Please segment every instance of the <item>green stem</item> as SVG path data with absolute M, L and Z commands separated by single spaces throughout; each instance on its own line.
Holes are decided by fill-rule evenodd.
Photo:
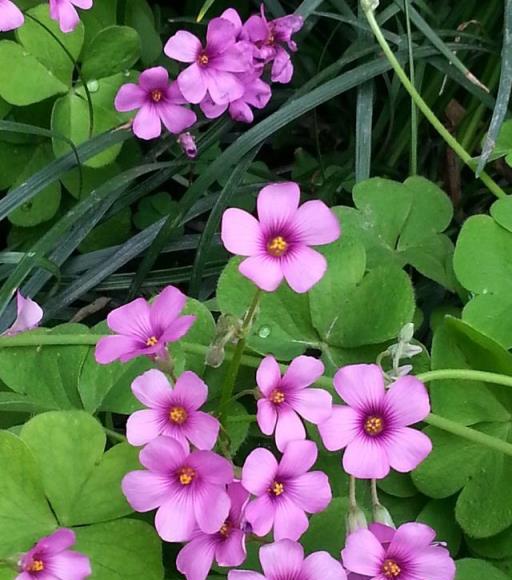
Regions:
M 363 8 L 369 24 L 374 34 L 386 57 L 405 88 L 409 93 L 417 106 L 435 129 L 466 165 L 474 171 L 475 165 L 469 153 L 462 147 L 454 136 L 448 131 L 423 99 L 414 86 L 401 66 L 384 36 L 376 19 L 373 7 L 368 0 L 361 0 Z M 500 186 L 487 173 L 483 172 L 479 176 L 481 180 L 495 196 L 499 198 L 506 197 L 506 194 Z
M 261 296 L 261 290 L 257 288 L 251 304 L 245 316 L 241 329 L 241 338 L 237 344 L 227 372 L 224 384 L 222 390 L 218 410 L 219 419 L 224 423 L 225 417 L 226 409 L 233 396 L 233 393 L 246 344 L 247 336 L 252 324 Z
M 106 427 L 102 427 L 105 432 L 110 438 L 120 442 L 126 442 L 126 437 L 112 429 Z
M 417 108 L 413 98 L 411 98 L 411 140 L 410 163 L 410 175 L 417 175 L 418 169 L 418 129 Z M 409 12 L 409 4 L 410 0 L 404 0 L 405 9 L 406 27 L 408 43 L 409 68 L 411 84 L 415 89 L 415 68 L 411 26 Z
M 467 369 L 440 369 L 418 374 L 416 378 L 422 382 L 427 383 L 435 380 L 452 379 L 478 381 L 512 387 L 512 376 L 489 372 Z
M 356 479 L 354 476 L 350 476 L 349 479 L 349 504 L 350 508 L 355 509 L 357 509 L 356 486 Z

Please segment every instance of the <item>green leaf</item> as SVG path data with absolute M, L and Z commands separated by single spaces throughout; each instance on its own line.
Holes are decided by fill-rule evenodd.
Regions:
M 140 44 L 138 32 L 132 28 L 125 26 L 110 26 L 102 30 L 95 36 L 90 44 L 84 52 L 82 59 L 82 74 L 86 80 L 98 79 L 110 76 L 130 68 L 136 63 L 140 56 Z
M 417 517 L 417 521 L 428 525 L 436 531 L 436 541 L 442 542 L 446 542 L 452 556 L 456 556 L 459 550 L 462 539 L 462 531 L 455 520 L 454 511 L 454 500 L 451 498 L 440 500 L 432 500 L 428 502 Z
M 226 415 L 227 419 L 225 427 L 229 438 L 229 446 L 231 455 L 234 456 L 246 438 L 248 434 L 250 426 L 249 416 L 244 406 L 237 402 L 233 402 L 226 410 Z
M 186 305 L 182 313 L 184 315 L 192 315 L 196 316 L 196 320 L 191 328 L 184 338 L 175 344 L 180 346 L 184 343 L 189 343 L 207 346 L 211 344 L 215 336 L 215 321 L 211 313 L 205 305 L 199 301 L 188 297 Z M 191 353 L 186 353 L 186 369 L 191 370 L 200 375 L 203 373 L 205 366 L 205 356 Z M 171 345 L 171 352 L 175 346 Z
M 24 106 L 39 102 L 58 94 L 67 93 L 68 86 L 61 81 L 49 70 L 38 61 L 33 55 L 29 53 L 20 45 L 12 41 L 4 40 L 0 42 L 0 96 L 12 105 Z
M 32 227 L 49 220 L 53 218 L 59 208 L 61 199 L 61 188 L 59 182 L 54 182 L 41 191 L 34 197 L 13 211 L 8 217 L 10 222 L 17 226 L 28 227 Z M 19 175 L 12 187 L 17 187 L 38 171 L 44 168 L 55 159 L 49 144 L 42 144 L 33 149 L 32 155 Z
M 131 226 L 131 209 L 127 207 L 118 212 L 95 227 L 78 247 L 79 252 L 84 253 L 92 252 L 120 244 L 127 240 L 130 236 Z
M 115 521 L 75 529 L 77 537 L 76 550 L 87 555 L 91 561 L 94 580 L 138 580 L 142 577 L 146 580 L 163 580 L 164 574 L 162 559 L 162 545 L 153 527 L 142 521 L 130 519 L 123 519 Z
M 107 27 L 117 23 L 117 0 L 103 0 L 100 2 L 94 2 L 92 8 L 88 10 L 80 12 L 80 19 L 85 27 L 85 42 L 84 51 L 100 31 Z
M 59 80 L 70 88 L 74 67 L 73 59 L 78 60 L 84 42 L 84 28 L 82 23 L 78 23 L 74 31 L 70 33 L 62 33 L 58 23 L 50 18 L 48 6 L 43 3 L 27 11 L 29 16 L 25 18 L 25 24 L 16 31 L 16 37 L 26 50 L 30 53 Z
M 158 58 L 162 51 L 162 42 L 159 34 L 155 27 L 155 19 L 151 8 L 146 0 L 127 0 L 125 10 L 125 23 L 137 30 L 140 37 L 141 49 L 141 59 L 144 65 L 148 66 L 154 63 Z
M 34 457 L 29 449 L 21 439 L 6 431 L 0 431 L 0 471 L 2 475 L 0 479 L 0 558 L 9 557 L 18 552 L 27 549 L 42 536 L 50 533 L 58 526 L 46 501 L 41 480 L 41 475 Z
M 479 539 L 469 537 L 465 538 L 472 551 L 479 556 L 487 558 L 498 559 L 503 559 L 509 557 L 512 552 L 512 528 L 507 528 L 506 530 L 496 535 L 489 538 Z
M 510 577 L 505 574 L 486 561 L 469 558 L 457 561 L 457 569 L 456 580 L 474 580 L 478 578 L 485 578 L 485 580 L 506 580 Z
M 309 528 L 301 538 L 301 542 L 307 555 L 317 551 L 328 551 L 334 558 L 339 559 L 341 550 L 344 547 L 346 534 L 346 519 L 348 508 L 348 499 L 344 497 L 337 497 L 332 500 L 327 509 L 322 512 L 311 517 Z
M 22 171 L 33 156 L 35 148 L 33 145 L 15 144 L 8 142 L 0 141 L 0 189 L 6 189 L 13 185 Z
M 128 505 L 122 493 L 120 483 L 123 476 L 129 471 L 137 467 L 137 450 L 126 445 L 117 446 L 103 455 L 106 439 L 101 424 L 87 413 L 80 411 L 61 411 L 41 414 L 27 422 L 22 429 L 21 437 L 31 450 L 36 458 L 40 467 L 44 489 L 50 503 L 60 522 L 66 526 L 79 525 L 98 522 L 129 514 L 132 510 Z

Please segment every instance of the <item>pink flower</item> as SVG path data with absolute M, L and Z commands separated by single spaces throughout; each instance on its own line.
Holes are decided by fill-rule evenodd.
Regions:
M 142 139 L 149 140 L 160 136 L 163 124 L 172 134 L 178 134 L 193 125 L 197 119 L 195 113 L 182 105 L 187 103 L 180 91 L 176 82 L 169 83 L 169 76 L 166 69 L 160 66 L 148 69 L 141 73 L 137 84 L 129 83 L 122 86 L 117 93 L 115 100 L 115 107 L 117 111 L 124 112 L 139 109 L 133 123 L 133 132 Z
M 334 377 L 334 387 L 348 406 L 334 406 L 332 416 L 324 423 L 319 425 L 319 431 L 326 448 L 331 451 L 338 450 L 346 447 L 343 458 L 344 470 L 355 477 L 365 479 L 379 479 L 387 476 L 391 468 L 401 472 L 410 472 L 427 457 L 433 447 L 430 440 L 423 432 L 407 427 L 422 420 L 431 412 L 428 394 L 423 384 L 413 376 L 404 376 L 395 381 L 386 393 L 382 371 L 376 364 L 347 365 L 339 370 Z
M 296 43 L 292 40 L 292 35 L 300 30 L 303 25 L 303 18 L 296 15 L 290 15 L 278 18 L 272 21 L 268 22 L 263 11 L 265 6 L 261 5 L 261 15 L 251 16 L 243 27 L 248 39 L 259 48 L 259 58 L 266 63 L 272 62 L 271 82 L 289 83 L 293 75 L 293 67 L 290 56 L 282 45 L 286 45 L 294 53 L 297 49 Z
M 296 540 L 305 532 L 309 524 L 306 513 L 316 513 L 325 509 L 330 502 L 332 495 L 328 479 L 325 473 L 318 471 L 308 472 L 317 459 L 317 447 L 313 441 L 293 441 L 288 444 L 279 464 L 270 451 L 262 448 L 254 449 L 246 459 L 242 472 L 242 485 L 257 498 L 246 507 L 246 518 L 256 535 L 265 536 L 274 527 L 274 538 L 278 540 L 286 538 Z
M 233 101 L 241 97 L 244 92 L 244 86 L 234 73 L 246 72 L 252 66 L 252 51 L 248 51 L 244 42 L 236 42 L 236 28 L 232 23 L 224 18 L 216 18 L 210 21 L 207 31 L 207 44 L 204 49 L 199 39 L 187 31 L 179 31 L 169 39 L 165 46 L 164 51 L 167 56 L 182 62 L 191 63 L 178 77 L 178 84 L 185 98 L 191 103 L 200 103 L 208 93 L 214 103 L 221 104 Z
M 79 22 L 79 17 L 77 12 L 75 6 L 82 9 L 90 9 L 93 4 L 93 0 L 49 0 L 50 12 L 51 18 L 59 22 L 60 29 L 65 33 L 71 32 L 75 29 Z
M 175 439 L 162 436 L 148 443 L 139 454 L 140 463 L 148 470 L 129 472 L 122 481 L 122 490 L 132 508 L 139 512 L 147 512 L 157 508 L 155 524 L 158 533 L 163 540 L 171 542 L 180 542 L 190 540 L 197 527 L 204 533 L 212 534 L 218 532 L 228 516 L 230 507 L 230 499 L 226 491 L 226 485 L 233 481 L 233 467 L 226 459 L 210 451 L 195 451 L 189 454 L 183 448 Z
M 101 364 L 108 364 L 119 358 L 123 363 L 141 355 L 156 357 L 166 357 L 166 343 L 177 341 L 186 334 L 194 322 L 196 317 L 191 315 L 179 316 L 186 302 L 186 296 L 176 288 L 168 285 L 155 299 L 151 305 L 141 297 L 110 312 L 107 318 L 107 323 L 110 329 L 119 334 L 104 337 L 98 341 L 95 353 L 96 361 Z
M 454 580 L 456 571 L 455 564 L 449 554 L 448 550 L 438 544 L 433 544 L 435 536 L 435 531 L 426 525 L 418 523 L 407 523 L 394 530 L 388 528 L 389 536 L 385 542 L 371 530 L 361 529 L 348 536 L 345 548 L 342 552 L 342 559 L 346 570 L 356 574 L 350 578 L 382 580 Z
M 267 545 L 260 548 L 259 557 L 264 574 L 246 570 L 233 570 L 228 573 L 228 580 L 346 580 L 346 575 L 340 563 L 325 551 L 315 552 L 304 559 L 304 551 L 302 546 L 296 542 L 286 539 Z
M 204 580 L 208 575 L 214 560 L 221 566 L 238 566 L 246 560 L 245 533 L 242 528 L 243 511 L 250 495 L 239 482 L 233 482 L 228 487 L 228 494 L 231 500 L 231 507 L 228 517 L 219 530 L 213 534 L 206 534 L 199 531 L 195 532 L 192 540 L 182 548 L 177 557 L 176 563 L 179 571 L 186 576 L 187 580 Z
M 20 9 L 15 4 L 9 0 L 0 0 L 0 32 L 7 32 L 19 28 L 24 24 L 24 16 Z
M 219 422 L 213 416 L 198 410 L 207 400 L 208 387 L 194 372 L 187 371 L 180 375 L 173 389 L 163 372 L 155 369 L 151 369 L 138 377 L 132 382 L 132 390 L 136 398 L 149 408 L 135 412 L 129 417 L 126 428 L 128 442 L 133 445 L 143 445 L 163 434 L 177 440 L 187 452 L 189 448 L 189 442 L 199 449 L 206 450 L 212 449 L 217 439 L 219 428 Z
M 17 305 L 17 315 L 13 325 L 2 334 L 9 337 L 17 334 L 37 327 L 43 316 L 43 310 L 36 302 L 29 298 L 25 298 L 18 290 L 16 295 Z
M 193 135 L 189 132 L 185 132 L 178 135 L 177 141 L 183 151 L 189 159 L 194 159 L 197 155 L 197 148 L 196 141 Z
M 322 362 L 310 356 L 300 356 L 294 359 L 282 378 L 279 366 L 274 356 L 267 356 L 261 363 L 257 371 L 256 377 L 259 390 L 263 397 L 258 401 L 257 422 L 262 432 L 267 435 L 271 435 L 275 428 L 277 448 L 282 452 L 290 441 L 305 439 L 306 435 L 304 427 L 299 416 L 315 424 L 321 423 L 330 417 L 332 410 L 332 396 L 324 389 L 307 388 L 323 375 L 324 367 Z
M 304 293 L 311 289 L 324 275 L 327 265 L 324 257 L 309 246 L 327 244 L 336 240 L 340 235 L 340 227 L 336 216 L 323 202 L 316 200 L 306 202 L 299 209 L 300 192 L 298 184 L 291 182 L 268 185 L 260 191 L 257 202 L 257 208 L 259 221 L 246 211 L 235 208 L 228 209 L 223 215 L 221 236 L 224 245 L 229 252 L 249 257 L 239 265 L 240 272 L 255 283 L 261 290 L 272 291 L 277 289 L 284 277 L 295 292 Z
M 89 559 L 84 555 L 68 549 L 76 542 L 75 533 L 69 529 L 62 528 L 41 539 L 27 552 L 21 556 L 19 563 L 19 573 L 14 580 L 83 580 L 92 574 Z
M 254 115 L 251 108 L 263 109 L 267 105 L 270 100 L 272 95 L 270 86 L 259 78 L 256 74 L 251 73 L 244 75 L 239 75 L 239 79 L 244 85 L 244 94 L 238 99 L 229 103 L 217 105 L 207 95 L 200 105 L 201 109 L 207 118 L 213 119 L 218 117 L 228 109 L 232 119 L 239 122 L 252 123 L 254 119 Z

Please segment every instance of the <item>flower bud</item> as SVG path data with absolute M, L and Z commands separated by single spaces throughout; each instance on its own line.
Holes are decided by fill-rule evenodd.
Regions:
M 391 515 L 387 509 L 379 503 L 373 506 L 373 518 L 374 522 L 383 524 L 390 527 L 394 528 L 396 527 L 391 516 Z
M 178 144 L 179 144 L 183 151 L 190 159 L 194 159 L 197 155 L 197 147 L 195 139 L 193 135 L 189 132 L 184 132 L 179 135 L 177 139 Z
M 359 506 L 355 505 L 350 507 L 347 514 L 346 523 L 346 531 L 348 535 L 360 529 L 366 529 L 368 526 L 366 517 L 364 513 Z

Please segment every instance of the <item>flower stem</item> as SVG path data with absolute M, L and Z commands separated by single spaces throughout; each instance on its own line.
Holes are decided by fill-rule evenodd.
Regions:
M 448 131 L 423 99 L 411 82 L 392 50 L 384 36 L 376 19 L 373 3 L 363 0 L 362 5 L 367 19 L 377 41 L 381 47 L 386 57 L 405 88 L 411 96 L 414 102 L 434 128 L 465 164 L 474 171 L 476 166 L 469 153 L 464 149 L 453 135 Z M 505 191 L 483 170 L 479 176 L 481 180 L 496 197 L 500 198 L 508 196 Z
M 497 384 L 504 386 L 512 387 L 512 376 L 489 372 L 467 369 L 441 369 L 437 370 L 429 371 L 421 373 L 415 377 L 422 382 L 427 383 L 435 380 L 450 379 L 469 380 Z
M 226 410 L 233 396 L 233 393 L 246 344 L 247 337 L 253 322 L 261 296 L 261 290 L 257 289 L 255 293 L 251 304 L 244 318 L 241 329 L 241 337 L 237 344 L 227 372 L 221 394 L 218 410 L 218 415 L 221 422 L 225 424 L 226 416 Z
M 354 476 L 350 476 L 349 479 L 349 507 L 353 509 L 357 509 L 356 488 L 356 479 Z
M 126 437 L 120 433 L 119 433 L 112 429 L 105 427 L 103 427 L 103 429 L 108 436 L 112 439 L 121 442 L 126 442 Z

